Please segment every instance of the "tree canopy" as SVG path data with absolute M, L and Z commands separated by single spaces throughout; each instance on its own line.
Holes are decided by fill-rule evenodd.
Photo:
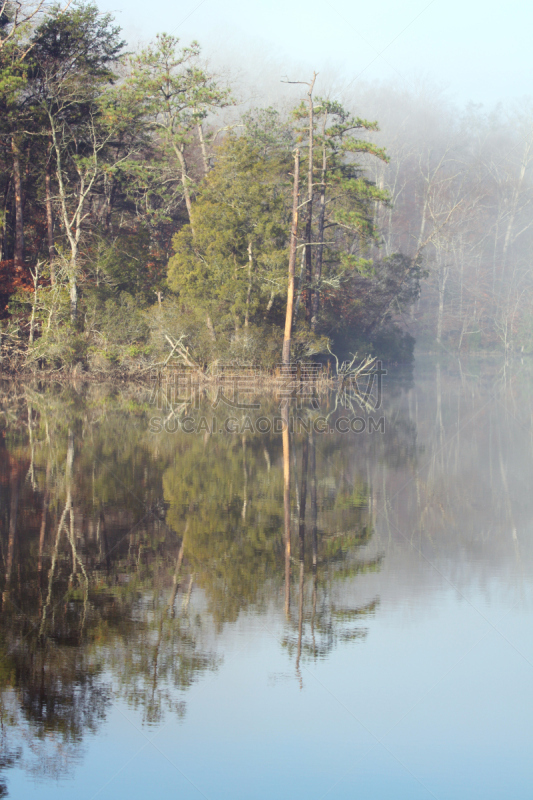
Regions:
M 280 359 L 288 286 L 288 267 L 294 190 L 299 195 L 300 221 L 295 230 L 294 357 L 328 358 L 330 347 L 347 354 L 356 346 L 368 349 L 385 339 L 376 332 L 397 331 L 403 316 L 418 296 L 421 272 L 408 256 L 381 257 L 377 209 L 390 203 L 387 191 L 372 180 L 368 168 L 372 159 L 387 162 L 386 152 L 368 138 L 378 131 L 378 124 L 353 115 L 338 102 L 312 96 L 285 112 L 263 107 L 240 113 L 230 86 L 205 66 L 198 42 L 185 45 L 167 33 L 134 54 L 127 53 L 118 25 L 92 3 L 78 2 L 66 8 L 49 7 L 16 31 L 2 50 L 0 157 L 3 162 L 0 191 L 4 198 L 1 223 L 2 360 L 16 368 L 138 369 L 158 361 L 170 334 L 185 342 L 191 358 L 197 365 L 238 358 L 272 368 Z M 300 183 L 293 187 L 294 150 L 301 151 Z M 128 323 L 115 324 L 127 312 Z

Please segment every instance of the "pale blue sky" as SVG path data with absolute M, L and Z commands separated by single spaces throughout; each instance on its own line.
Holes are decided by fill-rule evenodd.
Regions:
M 452 96 L 461 102 L 472 100 L 490 105 L 531 94 L 533 4 L 511 0 L 505 4 L 491 0 L 431 0 L 380 0 L 356 3 L 345 0 L 284 0 L 256 0 L 250 3 L 237 0 L 182 0 L 178 3 L 167 0 L 99 0 L 100 9 L 114 12 L 129 41 L 149 39 L 159 32 L 173 32 L 185 41 L 195 38 L 203 45 L 205 54 L 217 60 L 238 62 L 241 51 L 247 52 L 246 69 L 252 73 L 257 67 L 259 79 L 266 55 L 272 57 L 276 65 L 317 71 L 331 75 L 336 71 L 342 83 L 364 78 L 368 80 L 398 78 L 409 81 L 422 77 L 447 86 Z

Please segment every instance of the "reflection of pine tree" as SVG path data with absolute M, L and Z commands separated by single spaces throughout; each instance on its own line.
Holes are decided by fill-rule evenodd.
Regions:
M 290 629 L 283 638 L 283 645 L 292 659 L 300 651 L 300 656 L 312 660 L 324 659 L 338 644 L 363 640 L 367 634 L 367 630 L 364 626 L 364 619 L 373 616 L 379 604 L 378 598 L 357 608 L 338 608 L 332 604 L 331 599 L 325 591 L 319 599 L 317 590 L 313 581 L 309 580 L 304 588 L 303 602 L 305 610 L 303 616 L 303 631 L 301 641 L 298 634 L 299 620 L 292 615 L 290 621 Z
M 380 570 L 381 557 L 363 561 L 358 554 L 359 549 L 368 544 L 373 533 L 369 487 L 358 478 L 353 486 L 343 479 L 335 492 L 328 491 L 319 511 L 317 496 L 316 453 L 315 437 L 311 434 L 308 442 L 303 441 L 301 465 L 301 484 L 298 513 L 299 517 L 299 569 L 297 614 L 294 609 L 288 616 L 289 628 L 282 642 L 292 658 L 296 652 L 296 668 L 298 672 L 302 656 L 315 660 L 326 657 L 338 643 L 364 639 L 367 630 L 360 625 L 363 618 L 373 615 L 379 603 L 377 599 L 356 608 L 336 605 L 333 589 L 341 583 L 360 574 Z M 310 509 L 306 508 L 308 482 L 310 486 Z
M 343 468 L 340 480 L 325 483 L 326 495 L 321 492 L 320 510 L 318 487 L 324 487 L 323 477 L 317 480 L 316 436 L 312 432 L 302 440 L 300 467 L 300 486 L 297 495 L 298 527 L 298 599 L 297 612 L 291 609 L 290 600 L 291 588 L 290 571 L 286 573 L 285 608 L 289 627 L 282 643 L 292 657 L 296 651 L 296 671 L 301 683 L 300 665 L 302 657 L 323 658 L 339 643 L 365 638 L 366 630 L 359 625 L 360 619 L 374 612 L 378 604 L 377 600 L 356 608 L 338 607 L 334 599 L 333 588 L 347 578 L 353 578 L 363 572 L 374 571 L 380 568 L 381 556 L 370 560 L 360 560 L 358 550 L 370 541 L 373 532 L 371 494 L 368 486 L 356 474 L 355 481 L 349 480 Z M 285 472 L 291 458 L 285 458 Z M 290 447 L 290 440 L 286 440 L 285 447 Z

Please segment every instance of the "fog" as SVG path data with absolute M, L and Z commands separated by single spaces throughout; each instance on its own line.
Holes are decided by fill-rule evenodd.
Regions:
M 371 254 L 378 258 L 397 252 L 420 258 L 427 273 L 418 305 L 403 324 L 424 351 L 436 346 L 455 352 L 482 349 L 525 352 L 533 351 L 531 250 L 532 220 L 533 101 L 526 96 L 529 86 L 520 83 L 521 69 L 510 76 L 511 49 L 518 60 L 522 51 L 519 37 L 512 43 L 504 38 L 518 22 L 511 12 L 503 21 L 487 13 L 482 27 L 473 28 L 469 46 L 463 29 L 454 31 L 444 43 L 443 33 L 432 28 L 423 8 L 404 8 L 405 20 L 419 15 L 400 54 L 398 43 L 380 55 L 387 42 L 362 10 L 362 23 L 356 32 L 348 16 L 338 42 L 324 35 L 322 49 L 311 46 L 321 26 L 318 17 L 308 24 L 309 42 L 299 32 L 289 48 L 286 41 L 286 27 L 273 39 L 271 25 L 256 26 L 266 13 L 260 4 L 249 18 L 236 20 L 237 7 L 229 5 L 220 19 L 207 4 L 200 6 L 176 26 L 175 35 L 199 39 L 207 67 L 232 88 L 237 103 L 210 123 L 215 126 L 236 125 L 244 110 L 272 105 L 286 115 L 305 95 L 306 88 L 285 81 L 309 81 L 315 69 L 319 73 L 314 95 L 339 101 L 356 116 L 379 122 L 380 132 L 369 137 L 388 152 L 390 164 L 367 158 L 367 175 L 390 194 L 391 206 L 376 208 L 375 222 L 381 233 L 381 246 Z M 163 24 L 162 4 L 144 33 L 127 23 L 144 18 L 140 8 L 132 6 L 117 15 L 137 46 L 156 25 Z M 457 9 L 448 5 L 438 18 L 446 30 Z M 365 21 L 379 45 L 361 46 Z M 500 59 L 487 51 L 499 25 Z M 343 37 L 348 29 L 358 47 L 349 49 Z M 456 74 L 459 52 L 465 56 L 461 73 Z M 446 49 L 456 57 L 455 68 L 446 56 Z M 412 51 L 406 60 L 398 59 L 410 45 Z M 429 42 L 434 50 L 434 58 L 426 58 Z M 473 7 L 462 15 L 478 16 Z M 392 38 L 390 19 L 384 26 Z M 393 17 L 400 27 L 402 16 Z M 328 18 L 337 12 L 329 8 Z
M 374 183 L 390 192 L 390 206 L 376 208 L 375 222 L 382 240 L 372 256 L 379 258 L 398 252 L 420 258 L 427 274 L 419 301 L 404 325 L 424 350 L 437 345 L 453 352 L 486 349 L 530 353 L 533 349 L 533 331 L 531 327 L 533 278 L 531 270 L 532 232 L 533 99 L 526 97 L 487 108 L 481 104 L 456 102 L 446 86 L 422 77 L 416 80 L 349 80 L 330 65 L 318 75 L 314 96 L 339 101 L 355 115 L 378 122 L 380 130 L 368 138 L 385 149 L 391 161 L 387 164 L 367 156 L 360 159 Z M 236 123 L 244 109 L 272 105 L 286 115 L 305 95 L 306 87 L 289 84 L 284 81 L 308 81 L 313 73 L 303 62 L 287 65 L 265 50 L 254 53 L 245 48 L 237 61 L 220 52 L 208 62 L 213 70 L 230 83 L 239 102 L 236 107 L 224 110 L 224 124 Z M 260 61 L 261 69 L 253 69 L 254 59 Z
M 257 2 L 252 5 L 233 0 L 220 4 L 207 0 L 176 5 L 164 0 L 148 5 L 137 0 L 130 2 L 101 0 L 98 7 L 115 14 L 130 42 L 153 37 L 163 31 L 175 34 L 186 42 L 196 38 L 209 53 L 229 52 L 239 59 L 247 49 L 256 54 L 254 74 L 258 78 L 262 67 L 261 50 L 277 56 L 284 65 L 300 64 L 323 73 L 329 63 L 338 75 L 367 80 L 412 79 L 420 74 L 446 86 L 461 103 L 475 101 L 492 105 L 509 97 L 518 98 L 529 91 L 528 60 L 531 10 L 523 3 L 509 2 L 504 9 L 495 3 L 426 2 L 413 0 L 400 4 L 387 0 L 372 4 L 354 4 L 341 0 L 326 4 L 295 2 Z

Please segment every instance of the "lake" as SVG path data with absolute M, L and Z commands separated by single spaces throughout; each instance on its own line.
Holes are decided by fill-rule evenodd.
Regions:
M 230 390 L 185 398 L 187 420 L 161 387 L 2 383 L 0 395 L 0 716 L 0 798 L 129 798 L 236 800 L 284 798 L 385 800 L 532 798 L 533 773 L 533 364 L 527 359 L 507 364 L 495 359 L 444 360 L 418 359 L 413 370 L 386 374 L 371 410 L 330 394 L 285 398 L 266 392 Z

